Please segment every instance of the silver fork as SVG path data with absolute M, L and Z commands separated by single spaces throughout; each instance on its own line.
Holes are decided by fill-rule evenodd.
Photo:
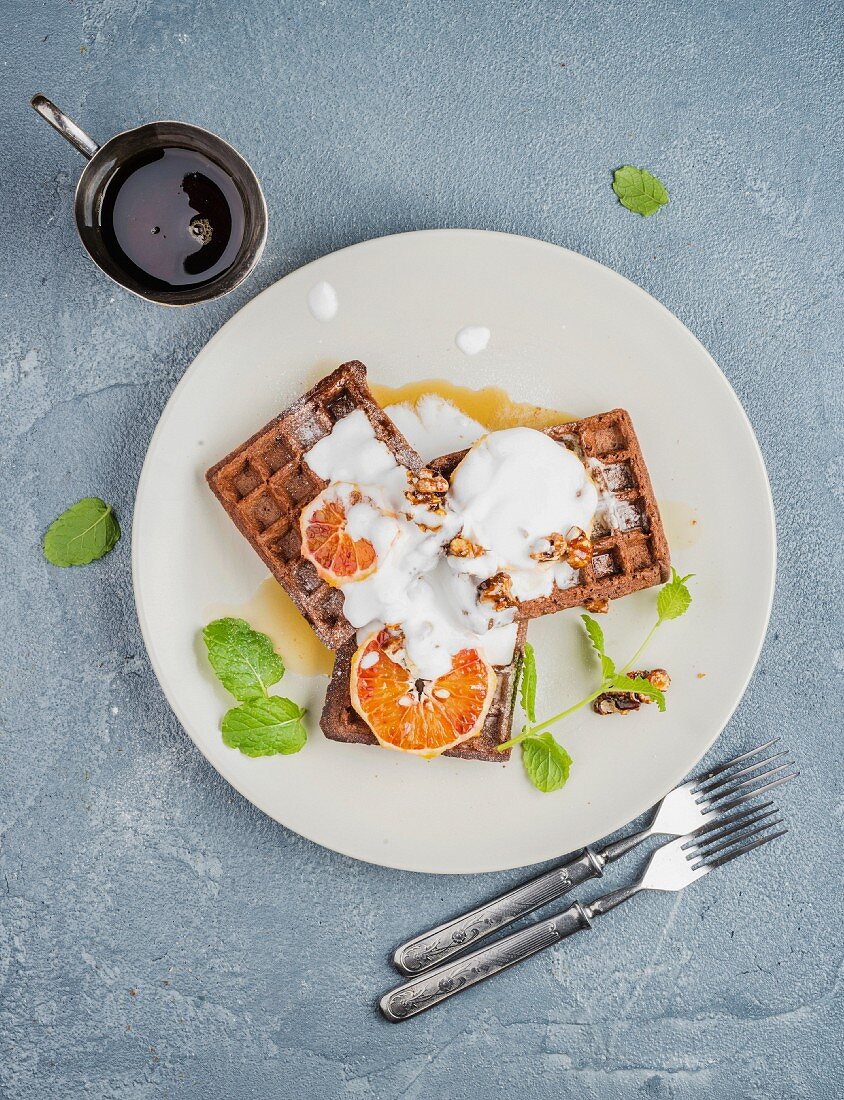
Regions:
M 752 758 L 758 757 L 780 741 L 776 738 L 717 767 L 696 776 L 669 792 L 657 806 L 650 824 L 643 830 L 597 850 L 587 847 L 581 855 L 474 909 L 402 944 L 394 951 L 392 962 L 404 975 L 421 973 L 463 952 L 466 948 L 564 894 L 585 881 L 602 875 L 604 867 L 627 853 L 653 835 L 679 836 L 690 833 L 705 823 L 713 812 L 725 813 L 797 776 L 783 750 L 750 762 Z M 730 771 L 738 764 L 744 765 L 736 771 Z
M 666 842 L 653 853 L 644 874 L 632 885 L 604 894 L 587 906 L 575 901 L 568 909 L 549 919 L 540 921 L 487 945 L 472 953 L 413 978 L 386 994 L 379 1002 L 382 1013 L 390 1022 L 398 1022 L 419 1014 L 462 990 L 490 977 L 574 933 L 591 927 L 593 919 L 606 913 L 643 890 L 674 892 L 681 890 L 710 871 L 785 834 L 788 830 L 771 831 L 783 823 L 771 801 L 758 806 L 744 809 L 724 818 L 715 818 L 691 834 Z

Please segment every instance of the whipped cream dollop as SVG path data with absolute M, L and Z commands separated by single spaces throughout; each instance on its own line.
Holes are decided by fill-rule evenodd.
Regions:
M 307 296 L 308 308 L 316 320 L 323 322 L 327 322 L 333 319 L 338 310 L 338 297 L 335 289 L 329 282 L 321 281 L 312 287 Z
M 427 394 L 420 397 L 414 404 L 404 403 L 387 406 L 385 412 L 425 462 L 469 447 L 486 433 L 486 428 L 477 421 L 466 415 L 451 402 L 435 394 Z
M 377 568 L 368 576 L 342 585 L 345 617 L 357 628 L 359 642 L 385 624 L 398 624 L 404 634 L 406 656 L 422 679 L 435 679 L 450 670 L 453 656 L 463 648 L 474 648 L 492 665 L 507 665 L 512 660 L 517 630 L 512 607 L 497 611 L 478 597 L 478 582 L 502 570 L 512 575 L 513 592 L 520 600 L 550 593 L 554 583 L 573 583 L 577 574 L 565 563 L 538 563 L 530 557 L 553 532 L 566 533 L 573 525 L 589 532 L 598 494 L 581 462 L 574 454 L 534 429 L 519 428 L 489 433 L 442 398 L 418 401 L 416 409 L 396 415 L 395 422 L 426 459 L 461 448 L 474 436 L 474 445 L 457 468 L 441 514 L 407 501 L 408 472 L 375 433 L 364 413 L 358 409 L 336 423 L 332 431 L 306 452 L 305 461 L 316 474 L 329 482 L 346 505 L 347 530 L 353 539 L 367 538 L 376 550 Z M 484 549 L 481 555 L 470 559 L 447 556 L 444 549 L 458 532 Z M 392 406 L 391 415 L 407 406 Z
M 490 329 L 484 326 L 470 325 L 460 329 L 455 336 L 455 345 L 465 354 L 471 356 L 485 350 L 491 337 Z
M 489 433 L 476 443 L 454 471 L 449 496 L 450 506 L 460 518 L 462 536 L 484 552 L 475 558 L 448 558 L 451 566 L 482 581 L 502 571 L 510 575 L 513 595 L 521 601 L 551 594 L 555 580 L 559 587 L 568 587 L 577 580 L 577 572 L 564 562 L 537 562 L 531 555 L 547 550 L 551 533 L 565 535 L 574 526 L 589 534 L 598 502 L 598 493 L 583 464 L 574 453 L 535 429 L 519 427 Z

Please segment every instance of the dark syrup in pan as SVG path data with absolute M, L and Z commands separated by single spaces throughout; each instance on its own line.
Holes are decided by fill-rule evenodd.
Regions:
M 190 149 L 167 147 L 144 151 L 122 165 L 105 185 L 100 210 L 100 225 L 104 243 L 116 264 L 145 288 L 157 290 L 182 289 L 200 286 L 217 278 L 233 265 L 243 240 L 245 224 L 243 200 L 233 179 L 219 166 L 203 154 Z

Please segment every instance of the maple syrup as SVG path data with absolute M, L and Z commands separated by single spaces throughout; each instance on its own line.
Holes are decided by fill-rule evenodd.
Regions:
M 207 613 L 209 619 L 230 616 L 245 619 L 253 629 L 267 634 L 289 670 L 306 676 L 331 675 L 335 655 L 321 643 L 294 603 L 271 575 L 262 582 L 252 598 L 242 604 L 217 606 Z
M 545 407 L 513 401 L 504 389 L 499 387 L 488 387 L 478 390 L 460 386 L 443 379 L 427 379 L 397 387 L 374 384 L 369 385 L 375 399 L 382 408 L 392 404 L 405 403 L 413 404 L 425 395 L 434 394 L 452 403 L 465 415 L 477 421 L 490 431 L 521 426 L 542 429 L 575 419 L 567 413 Z
M 137 154 L 119 167 L 105 185 L 99 211 L 100 229 L 104 245 L 115 264 L 145 289 L 161 291 L 201 286 L 219 277 L 234 264 L 244 238 L 245 222 L 244 201 L 234 181 L 219 165 L 198 150 L 175 147 L 155 147 Z

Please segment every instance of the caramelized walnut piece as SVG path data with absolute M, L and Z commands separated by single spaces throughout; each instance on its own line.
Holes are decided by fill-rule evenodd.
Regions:
M 382 646 L 384 654 L 396 654 L 404 648 L 404 636 L 399 624 L 386 624 L 384 629 L 389 636 Z
M 566 535 L 567 548 L 566 561 L 572 569 L 580 569 L 591 563 L 593 550 L 591 540 L 580 527 L 572 527 Z
M 627 675 L 632 679 L 645 679 L 654 687 L 663 692 L 667 690 L 671 683 L 671 679 L 667 671 L 661 668 L 657 668 L 649 671 L 645 670 L 630 671 Z
M 593 703 L 593 710 L 600 715 L 608 715 L 616 713 L 625 714 L 639 709 L 643 700 L 648 702 L 640 695 L 630 692 L 611 691 L 603 693 L 596 698 Z
M 593 701 L 593 710 L 600 715 L 607 715 L 615 713 L 626 713 L 637 710 L 644 704 L 648 704 L 653 701 L 647 696 L 637 692 L 609 691 L 601 694 Z M 630 679 L 645 679 L 660 691 L 665 691 L 670 685 L 670 677 L 665 669 L 655 669 L 650 671 L 644 670 L 631 671 L 627 674 Z
M 544 541 L 548 543 L 547 549 L 537 550 L 530 554 L 531 559 L 539 563 L 556 562 L 560 562 L 566 559 L 568 549 L 568 545 L 566 540 L 562 534 L 555 532 L 545 537 Z
M 500 611 L 516 606 L 517 601 L 512 592 L 512 582 L 510 576 L 504 572 L 500 572 L 478 585 L 478 594 L 481 601 L 491 603 L 496 611 Z
M 484 548 L 466 538 L 459 534 L 451 540 L 448 546 L 448 555 L 460 558 L 474 558 L 482 556 L 486 552 Z
M 436 474 L 427 467 L 423 467 L 416 473 L 407 471 L 408 488 L 405 492 L 405 496 L 409 503 L 426 507 L 430 511 L 440 515 L 445 514 L 445 496 L 449 488 L 449 484 L 446 478 Z
M 593 597 L 584 601 L 582 606 L 588 611 L 594 614 L 604 614 L 608 613 L 609 607 L 609 599 L 602 597 Z

